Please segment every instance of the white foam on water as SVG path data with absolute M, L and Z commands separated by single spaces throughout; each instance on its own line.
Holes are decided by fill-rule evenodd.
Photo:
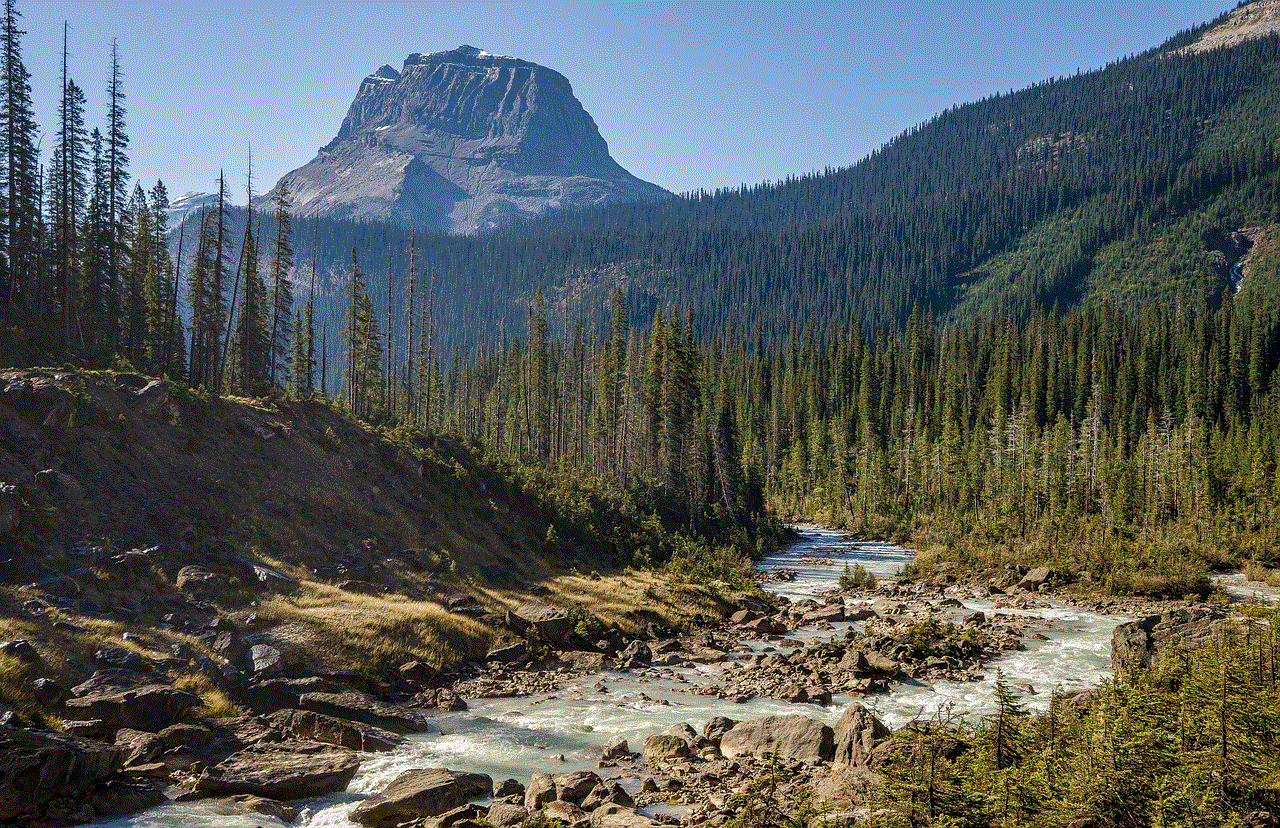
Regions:
M 994 610 L 989 601 L 967 601 L 956 617 L 974 610 L 1042 620 L 1047 641 L 1026 641 L 1024 650 L 1009 652 L 987 665 L 981 682 L 912 682 L 894 685 L 889 693 L 862 697 L 837 697 L 830 708 L 758 698 L 741 704 L 693 692 L 697 686 L 715 684 L 723 672 L 718 665 L 652 669 L 633 673 L 607 672 L 573 679 L 553 693 L 524 697 L 469 700 L 470 710 L 435 716 L 430 733 L 412 737 L 406 745 L 389 753 L 367 755 L 347 792 L 307 803 L 297 824 L 317 828 L 352 828 L 349 813 L 359 801 L 382 790 L 401 773 L 412 768 L 439 767 L 490 774 L 496 782 L 511 777 L 526 783 L 534 771 L 555 772 L 595 768 L 601 746 L 617 735 L 628 740 L 631 750 L 639 751 L 645 737 L 682 721 L 699 728 L 714 715 L 742 721 L 780 714 L 802 714 L 833 723 L 850 701 L 860 701 L 877 712 L 891 728 L 944 710 L 974 721 L 994 709 L 994 680 L 999 669 L 1011 686 L 1030 685 L 1034 693 L 1024 692 L 1023 702 L 1033 708 L 1046 708 L 1055 685 L 1066 691 L 1090 688 L 1109 676 L 1110 632 L 1123 619 L 1065 607 L 1025 610 Z M 760 562 L 762 571 L 796 570 L 796 580 L 768 583 L 765 588 L 793 600 L 815 597 L 837 585 L 846 563 L 859 563 L 879 578 L 896 573 L 911 557 L 910 551 L 888 543 L 859 540 L 831 530 L 802 526 L 804 540 Z M 282 824 L 261 815 L 230 815 L 207 804 L 172 804 L 98 825 L 114 828 L 244 828 Z M 848 628 L 862 629 L 861 622 L 835 624 L 831 630 L 805 629 L 787 636 L 804 640 L 842 637 Z M 785 648 L 764 641 L 751 643 L 754 652 Z M 830 559 L 831 565 L 817 565 L 805 559 Z M 608 692 L 594 690 L 596 682 L 603 682 Z

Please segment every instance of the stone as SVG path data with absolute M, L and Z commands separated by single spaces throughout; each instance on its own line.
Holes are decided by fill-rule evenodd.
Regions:
M 564 643 L 572 630 L 571 619 L 564 611 L 540 602 L 528 602 L 508 616 L 508 622 L 513 624 L 517 631 L 522 633 L 531 628 L 536 631 L 540 639 L 555 646 Z
M 580 803 L 594 788 L 602 783 L 601 779 L 595 772 L 583 770 L 553 775 L 552 780 L 555 787 L 557 799 L 575 803 Z
M 284 668 L 284 657 L 278 648 L 265 644 L 256 644 L 249 648 L 245 660 L 245 666 L 248 673 L 257 679 L 279 678 L 283 676 Z
M 508 664 L 518 664 L 526 662 L 529 658 L 528 647 L 522 642 L 518 642 L 492 650 L 485 656 L 485 661 Z
M 653 659 L 652 649 L 644 642 L 637 640 L 631 642 L 619 652 L 615 660 L 618 668 L 641 668 L 649 666 Z
M 192 591 L 218 589 L 225 586 L 227 582 L 226 577 L 207 568 L 195 565 L 188 565 L 178 571 L 175 581 L 176 588 L 185 591 Z
M 492 779 L 487 775 L 452 771 L 442 768 L 408 770 L 399 776 L 380 793 L 358 805 L 349 815 L 352 821 L 370 828 L 390 828 L 412 820 L 439 816 L 465 804 L 472 798 L 487 795 L 492 791 Z
M 496 828 L 513 828 L 523 824 L 529 815 L 529 810 L 521 805 L 504 802 L 495 802 L 490 807 L 487 817 L 487 821 Z
M 1052 571 L 1047 566 L 1033 567 L 1018 583 L 1019 588 L 1029 591 L 1036 591 L 1043 585 L 1049 582 L 1052 577 Z
M 855 702 L 844 710 L 836 724 L 833 732 L 834 746 L 833 763 L 838 765 L 865 766 L 876 744 L 890 736 L 891 732 L 882 722 L 863 705 Z
M 312 711 L 300 710 L 280 710 L 266 718 L 274 726 L 298 739 L 336 745 L 360 752 L 386 752 L 405 744 L 407 740 L 401 735 L 369 725 L 344 720 Z
M 979 626 L 986 623 L 986 616 L 983 611 L 979 610 L 965 615 L 962 619 L 962 624 L 966 626 Z
M 590 824 L 592 828 L 657 828 L 658 823 L 635 811 L 633 807 L 615 804 L 602 806 L 591 813 Z
M 601 753 L 601 759 L 608 761 L 629 760 L 633 758 L 633 754 L 630 750 L 628 742 L 625 738 L 619 736 L 615 736 L 608 741 L 603 747 Z
M 21 638 L 0 643 L 0 652 L 30 665 L 35 665 L 41 662 L 39 654 L 29 641 Z
M 536 810 L 557 798 L 557 792 L 553 776 L 543 772 L 534 772 L 524 794 L 524 806 L 530 810 Z
M 234 804 L 247 810 L 277 819 L 283 822 L 294 822 L 301 813 L 298 808 L 272 799 L 245 794 L 226 797 L 225 801 Z
M 397 672 L 403 680 L 413 686 L 424 688 L 434 684 L 439 678 L 439 671 L 422 661 L 414 660 L 401 665 Z
M 642 754 L 646 764 L 678 762 L 691 762 L 695 757 L 692 746 L 689 741 L 681 736 L 669 731 L 666 731 L 648 736 L 644 743 Z
M 56 681 L 52 679 L 42 677 L 31 681 L 32 692 L 37 703 L 47 708 L 56 708 L 65 702 L 70 696 L 69 691 Z
M 776 715 L 752 722 L 740 722 L 724 734 L 720 741 L 720 750 L 726 759 L 750 758 L 763 759 L 773 757 L 785 762 L 802 762 L 813 765 L 831 761 L 834 755 L 834 738 L 832 728 L 817 720 L 799 715 Z
M 98 817 L 120 816 L 130 814 L 159 805 L 167 801 L 159 780 L 111 778 L 98 782 L 89 794 L 89 801 Z
M 370 725 L 399 734 L 418 733 L 427 731 L 427 720 L 421 713 L 410 708 L 381 701 L 369 695 L 320 678 L 302 679 L 277 679 L 253 683 L 244 689 L 243 698 L 255 712 L 264 715 L 283 709 L 307 710 L 348 721 Z
M 722 716 L 714 716 L 703 726 L 703 736 L 710 740 L 718 742 L 721 737 L 737 723 L 735 720 Z
M 590 825 L 590 819 L 586 812 L 579 806 L 572 802 L 557 800 L 544 805 L 543 814 L 546 819 L 567 825 L 571 828 L 585 828 Z
M 1117 671 L 1150 667 L 1167 647 L 1176 646 L 1190 651 L 1206 645 L 1219 633 L 1234 626 L 1224 609 L 1199 607 L 1175 608 L 1159 615 L 1153 615 L 1119 625 L 1113 631 L 1111 652 L 1113 665 Z
M 354 751 L 335 746 L 311 742 L 295 742 L 286 744 L 258 743 L 236 752 L 204 771 L 196 781 L 196 790 L 207 795 L 246 794 L 273 799 L 287 800 L 321 796 L 345 790 L 360 764 L 360 758 Z
M 59 797 L 75 797 L 86 793 L 121 767 L 124 752 L 121 748 L 65 734 L 19 730 L 0 726 L 0 821 L 24 822 L 26 818 L 38 815 L 45 804 Z
M 107 669 L 120 669 L 138 671 L 146 670 L 147 665 L 141 653 L 121 647 L 107 647 L 96 650 L 93 654 L 93 661 L 97 666 Z
M 585 811 L 591 812 L 601 807 L 611 804 L 635 807 L 634 798 L 615 780 L 609 780 L 598 785 L 590 791 L 584 799 L 578 803 Z
M 81 721 L 98 719 L 115 728 L 130 728 L 154 733 L 182 720 L 190 710 L 203 704 L 202 700 L 192 693 L 160 685 L 150 685 L 139 688 L 114 692 L 106 692 L 71 698 L 64 703 L 64 714 L 67 718 Z

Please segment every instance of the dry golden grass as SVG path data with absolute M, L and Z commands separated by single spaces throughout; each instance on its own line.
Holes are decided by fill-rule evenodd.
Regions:
M 351 594 L 323 584 L 308 583 L 297 596 L 276 596 L 261 602 L 257 610 L 258 617 L 274 625 L 269 636 L 289 661 L 299 661 L 308 668 L 322 670 L 353 669 L 375 678 L 409 659 L 419 659 L 438 666 L 449 661 L 467 660 L 483 656 L 494 638 L 493 630 L 471 619 L 451 613 L 433 602 L 411 600 L 395 594 L 376 596 Z
M 194 710 L 194 715 L 206 718 L 215 718 L 240 716 L 242 712 L 221 689 L 217 687 L 203 673 L 190 673 L 179 677 L 174 682 L 173 687 L 198 695 L 204 702 L 203 706 Z

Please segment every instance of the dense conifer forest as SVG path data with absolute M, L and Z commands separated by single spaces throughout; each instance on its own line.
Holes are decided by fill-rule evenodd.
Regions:
M 445 237 L 391 225 L 292 217 L 286 186 L 269 210 L 233 208 L 224 177 L 213 206 L 169 229 L 166 186 L 132 183 L 120 58 L 113 50 L 104 125 L 84 123 L 85 91 L 64 73 L 56 126 L 40 141 L 14 0 L 6 0 L 2 39 L 0 365 L 111 368 L 167 377 L 216 395 L 326 398 L 353 417 L 386 429 L 421 429 L 467 442 L 493 461 L 617 494 L 692 543 L 666 563 L 677 578 L 741 580 L 745 557 L 768 546 L 776 517 L 806 519 L 910 543 L 921 551 L 910 575 L 1044 563 L 1090 592 L 1169 598 L 1209 596 L 1215 569 L 1280 566 L 1280 125 L 1280 40 L 1275 35 L 1203 53 L 1177 53 L 1197 32 L 1106 67 L 954 108 L 902 135 L 857 165 L 741 189 L 556 214 L 476 237 Z M 1003 684 L 997 715 L 978 728 L 939 719 L 905 728 L 882 797 L 899 825 L 1055 825 L 1088 809 L 1099 825 L 1215 825 L 1274 800 L 1277 710 L 1274 617 L 1246 638 L 1118 680 L 1075 709 L 1055 698 L 1047 714 L 1030 717 Z

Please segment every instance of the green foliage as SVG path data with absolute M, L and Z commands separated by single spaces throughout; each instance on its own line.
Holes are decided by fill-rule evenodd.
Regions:
M 860 563 L 851 564 L 846 562 L 844 569 L 838 581 L 839 588 L 843 591 L 848 592 L 866 591 L 876 589 L 876 577 Z
M 880 805 L 893 809 L 904 826 L 964 825 L 1048 828 L 1087 818 L 1101 826 L 1232 826 L 1250 811 L 1276 809 L 1280 801 L 1274 782 L 1280 772 L 1280 697 L 1275 678 L 1278 651 L 1275 630 L 1280 611 L 1255 609 L 1256 621 L 1194 652 L 1171 651 L 1151 670 L 1120 676 L 1085 699 L 1072 701 L 1055 692 L 1048 710 L 1031 716 L 1001 678 L 996 681 L 996 710 L 976 725 L 912 725 L 895 733 L 889 748 Z

